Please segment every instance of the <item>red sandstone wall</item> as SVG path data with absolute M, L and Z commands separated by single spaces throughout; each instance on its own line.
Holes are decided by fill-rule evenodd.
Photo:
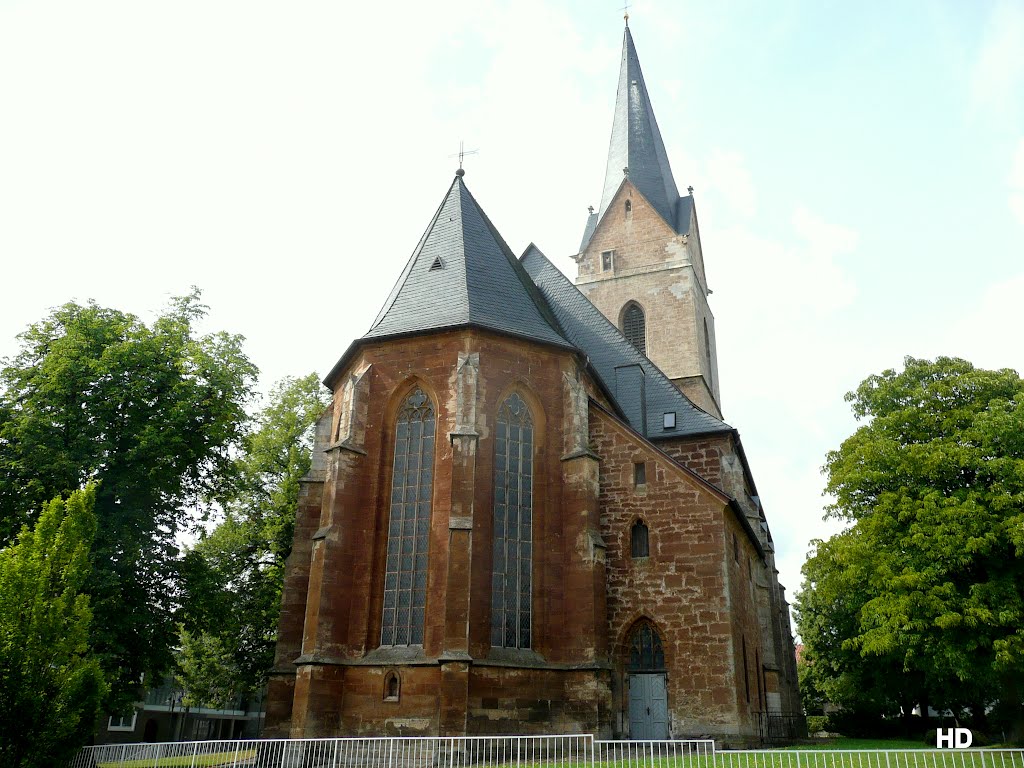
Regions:
M 556 720 L 584 730 L 599 729 L 599 717 L 607 717 L 608 675 L 600 669 L 568 670 L 605 647 L 603 600 L 603 552 L 592 546 L 587 519 L 564 511 L 584 497 L 565 491 L 575 480 L 563 461 L 566 422 L 564 373 L 576 374 L 576 360 L 571 353 L 477 331 L 464 331 L 368 344 L 349 367 L 356 372 L 369 367 L 359 446 L 333 447 L 309 566 L 302 645 L 291 710 L 291 735 L 311 737 L 361 733 L 430 733 L 499 732 L 526 717 L 513 731 L 527 727 L 542 707 L 558 709 Z M 515 389 L 531 406 L 535 425 L 533 537 L 533 651 L 537 658 L 524 659 L 525 671 L 470 667 L 461 659 L 488 657 L 490 646 L 494 424 L 498 405 Z M 383 649 L 379 647 L 392 466 L 395 413 L 415 384 L 430 396 L 437 414 L 425 633 L 423 648 Z M 456 428 L 458 353 L 479 353 L 479 374 L 476 391 L 476 439 L 448 436 Z M 402 691 L 398 701 L 383 701 L 383 677 L 391 667 L 402 671 Z M 283 636 L 294 635 L 297 613 L 292 611 Z M 288 708 L 276 698 L 272 705 L 282 713 Z M 337 408 L 332 435 L 339 430 Z M 459 527 L 468 515 L 471 528 Z
M 733 658 L 734 621 L 729 609 L 733 599 L 726 580 L 724 560 L 727 545 L 726 498 L 702 486 L 668 458 L 633 435 L 611 417 L 594 409 L 590 427 L 594 448 L 601 458 L 600 496 L 602 532 L 607 545 L 609 635 L 613 639 L 614 701 L 619 732 L 625 731 L 627 694 L 624 690 L 627 634 L 636 621 L 645 616 L 654 622 L 664 643 L 672 734 L 676 737 L 734 732 L 740 723 Z M 650 530 L 650 557 L 635 559 L 630 556 L 630 529 L 637 518 L 643 519 Z M 633 485 L 633 464 L 646 461 L 647 487 Z

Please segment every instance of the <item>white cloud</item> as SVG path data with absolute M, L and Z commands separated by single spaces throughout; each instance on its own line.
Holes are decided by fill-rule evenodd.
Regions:
M 752 178 L 745 164 L 743 156 L 738 152 L 716 149 L 711 152 L 707 161 L 707 176 L 712 182 L 713 189 L 718 191 L 730 206 L 733 212 L 747 218 L 754 216 L 757 211 L 757 195 Z
M 1011 211 L 1018 222 L 1024 227 L 1024 137 L 1020 138 L 1017 145 L 1011 165 L 1010 173 L 1008 178 L 1009 194 L 1009 204 Z
M 970 96 L 973 110 L 982 110 L 987 114 L 1013 120 L 1020 110 L 1021 92 L 1024 87 L 1024 4 L 1011 0 L 1002 0 L 992 10 L 972 73 Z

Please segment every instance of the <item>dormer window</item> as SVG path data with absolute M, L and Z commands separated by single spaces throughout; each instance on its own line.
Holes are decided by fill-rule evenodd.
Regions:
M 676 427 L 676 412 L 665 412 L 663 415 L 663 428 L 666 430 L 674 430 Z
M 613 270 L 614 262 L 614 251 L 611 250 L 601 252 L 601 271 L 605 272 L 609 272 Z

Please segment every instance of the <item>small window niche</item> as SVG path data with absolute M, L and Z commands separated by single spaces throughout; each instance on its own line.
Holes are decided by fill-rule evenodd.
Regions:
M 601 252 L 601 272 L 608 272 L 613 271 L 614 265 L 614 250 L 610 250 Z
M 734 562 L 738 564 L 739 562 L 739 553 L 738 540 L 736 534 L 732 532 L 732 550 Z
M 646 476 L 646 463 L 641 461 L 642 462 L 635 462 L 633 466 L 634 485 L 637 487 L 646 486 L 647 481 Z
M 392 670 L 386 674 L 384 684 L 384 692 L 383 701 L 398 702 L 400 695 L 400 688 L 401 686 L 400 677 L 396 671 Z
M 631 529 L 631 554 L 632 558 L 645 558 L 649 557 L 649 531 L 647 525 L 641 520 L 637 520 L 633 525 Z
M 626 199 L 624 205 L 624 211 L 626 216 L 629 217 L 632 212 L 632 205 L 630 199 Z

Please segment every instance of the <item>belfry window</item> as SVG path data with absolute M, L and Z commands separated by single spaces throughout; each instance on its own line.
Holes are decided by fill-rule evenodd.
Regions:
M 423 644 L 429 531 L 431 513 L 435 423 L 435 415 L 431 402 L 425 393 L 417 387 L 406 399 L 397 418 L 385 578 L 381 646 L 419 645 Z
M 632 209 L 631 200 L 627 199 L 624 205 L 624 211 L 627 216 L 632 213 Z
M 630 302 L 623 313 L 622 330 L 625 337 L 641 353 L 646 354 L 645 315 L 642 308 L 634 302 Z
M 601 271 L 605 272 L 613 270 L 614 262 L 614 250 L 611 250 L 601 252 Z
M 498 410 L 495 435 L 495 459 L 491 637 L 492 647 L 530 648 L 532 627 L 532 495 L 533 424 L 529 409 L 521 397 L 513 392 Z

